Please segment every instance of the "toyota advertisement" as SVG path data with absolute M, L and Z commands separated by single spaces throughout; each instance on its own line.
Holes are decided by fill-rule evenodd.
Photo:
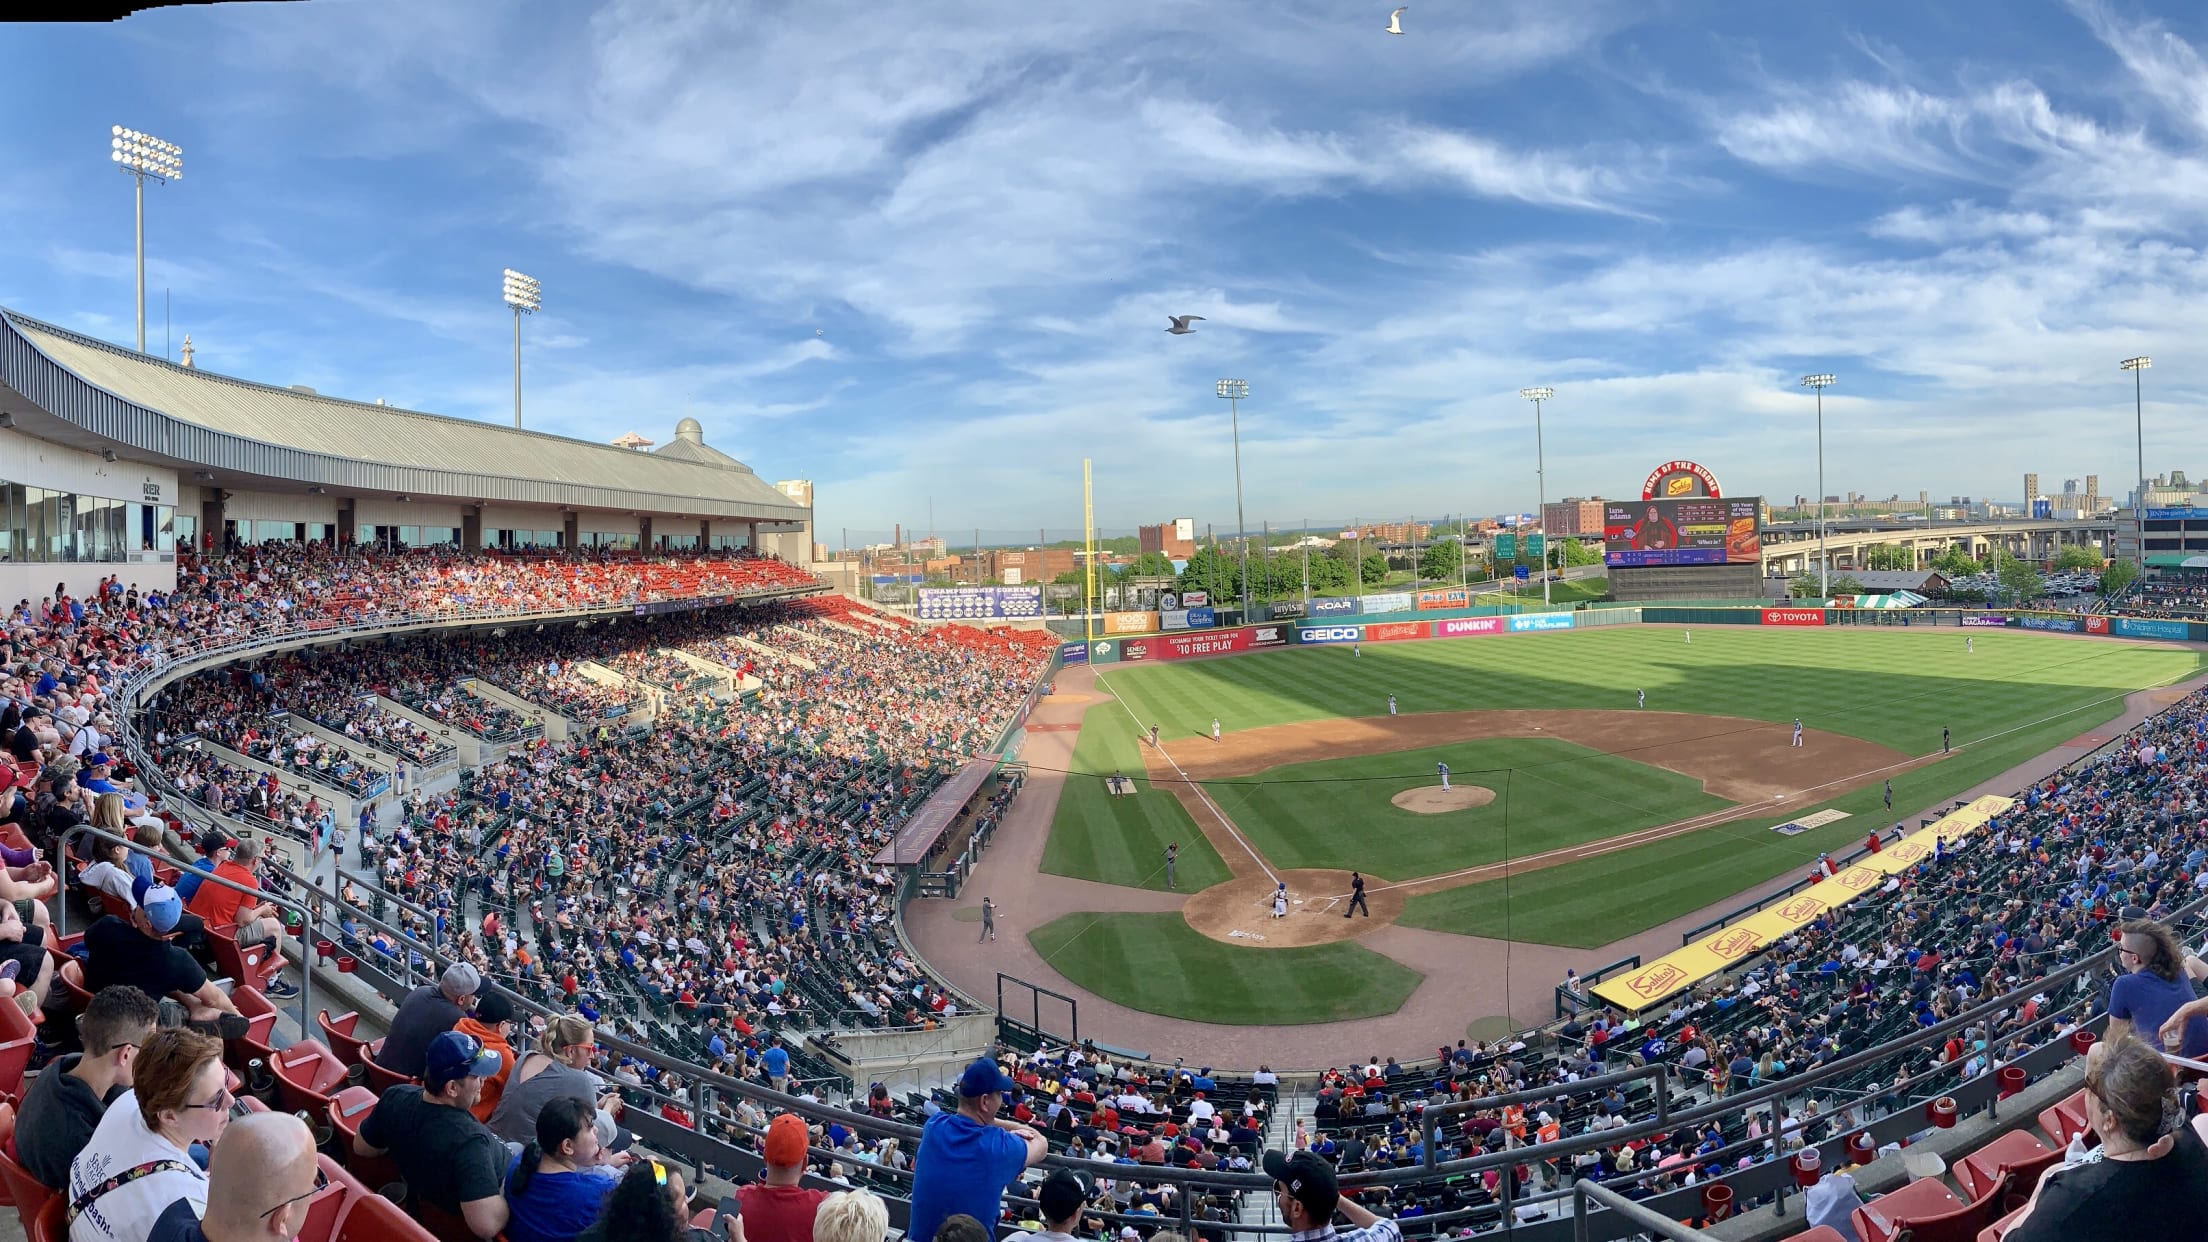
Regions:
M 1605 565 L 1620 567 L 1634 567 L 1761 563 L 1759 523 L 1760 497 L 1739 498 L 1656 499 L 1608 503 L 1604 508 Z
M 1761 611 L 1761 624 L 1767 626 L 1820 627 L 1827 624 L 1826 614 L 1822 609 L 1776 608 L 1766 608 Z

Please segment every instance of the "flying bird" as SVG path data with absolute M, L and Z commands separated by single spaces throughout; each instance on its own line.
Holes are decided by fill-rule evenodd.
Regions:
M 1171 334 L 1189 334 L 1196 331 L 1188 325 L 1193 321 L 1203 321 L 1203 317 L 1195 315 L 1184 315 L 1180 316 L 1169 316 L 1170 327 L 1166 331 Z
M 1400 21 L 1401 14 L 1406 11 L 1408 6 L 1402 6 L 1394 9 L 1391 13 L 1389 23 L 1385 30 L 1386 33 L 1399 36 L 1404 33 Z

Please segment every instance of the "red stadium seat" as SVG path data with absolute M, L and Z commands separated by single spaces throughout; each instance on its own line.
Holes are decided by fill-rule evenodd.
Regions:
M 2003 1173 L 2022 1166 L 2036 1164 L 2056 1154 L 2029 1132 L 2018 1130 L 2001 1135 L 1963 1157 L 1954 1170 L 1957 1182 L 1966 1193 L 1976 1197 L 1992 1186 Z
M 273 1042 L 274 1029 L 278 1015 L 273 1006 L 257 988 L 239 985 L 231 992 L 231 999 L 239 1014 L 249 1021 L 249 1031 L 242 1037 L 226 1042 L 225 1061 L 235 1070 L 242 1073 L 251 1060 L 258 1059 L 273 1068 L 274 1049 Z
M 1894 1242 L 1905 1237 L 1908 1242 L 1975 1242 L 1977 1234 L 2000 1214 L 1999 1204 L 2009 1181 L 2004 1176 L 1978 1197 L 1967 1202 L 1957 1197 L 1939 1178 L 1920 1178 L 1895 1191 L 1880 1196 L 1850 1214 L 1859 1242 Z
M 41 1203 L 25 1229 L 27 1242 L 66 1242 L 69 1230 L 64 1222 L 69 1204 L 63 1196 L 56 1194 Z
M 346 1083 L 346 1067 L 329 1049 L 316 1040 L 304 1040 L 278 1051 L 272 1062 L 284 1110 L 292 1112 L 304 1112 L 311 1116 L 325 1115 L 333 1097 Z
M 317 1012 L 317 1023 L 323 1035 L 324 1042 L 348 1065 L 364 1064 L 367 1059 L 366 1049 L 370 1041 L 354 1036 L 360 1017 L 356 1012 L 348 1012 L 333 1019 L 325 1008 Z
M 9 1198 L 16 1208 L 21 1225 L 28 1235 L 38 1214 L 48 1200 L 60 1198 L 58 1188 L 44 1187 L 19 1163 L 14 1154 L 15 1106 L 11 1101 L 0 1104 L 0 1184 L 4 1184 Z
M 306 1202 L 307 1213 L 295 1237 L 295 1242 L 328 1242 L 358 1189 L 358 1183 L 345 1175 L 342 1167 L 325 1155 L 317 1159 L 327 1183 Z
M 21 1095 L 25 1071 L 37 1042 L 37 1028 L 19 1006 L 11 1001 L 0 1002 L 0 1093 L 12 1097 Z
M 377 1193 L 348 1199 L 348 1207 L 338 1222 L 332 1242 L 433 1242 L 434 1236 L 389 1200 Z
M 2073 1137 L 2090 1133 L 2085 1104 L 2086 1092 L 2081 1089 L 2038 1114 L 2038 1122 L 2042 1130 L 2060 1147 L 2066 1147 Z
M 353 1144 L 361 1126 L 378 1104 L 379 1096 L 363 1087 L 347 1086 L 333 1097 L 327 1114 L 344 1160 L 363 1183 L 378 1188 L 402 1179 L 396 1164 L 389 1156 L 363 1156 L 356 1153 Z

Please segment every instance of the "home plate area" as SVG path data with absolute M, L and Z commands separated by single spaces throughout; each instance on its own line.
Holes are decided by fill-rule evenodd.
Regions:
M 1279 878 L 1287 884 L 1289 896 L 1286 917 L 1276 918 L 1271 914 L 1275 880 L 1263 874 L 1232 880 L 1191 894 L 1181 911 L 1191 927 L 1214 939 L 1248 947 L 1267 948 L 1300 947 L 1349 939 L 1398 918 L 1406 901 L 1401 889 L 1381 890 L 1386 881 L 1369 873 L 1364 874 L 1370 916 L 1343 917 L 1350 900 L 1351 872 L 1326 869 L 1281 871 Z

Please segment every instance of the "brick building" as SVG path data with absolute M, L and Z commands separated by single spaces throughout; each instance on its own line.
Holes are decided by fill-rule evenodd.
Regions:
M 1138 551 L 1143 554 L 1158 552 L 1173 560 L 1184 560 L 1192 558 L 1195 548 L 1192 518 L 1180 518 L 1157 524 L 1138 527 Z
M 1600 537 L 1603 533 L 1604 503 L 1601 499 L 1570 498 L 1557 502 L 1550 502 L 1543 506 L 1541 527 L 1545 534 L 1560 537 Z

